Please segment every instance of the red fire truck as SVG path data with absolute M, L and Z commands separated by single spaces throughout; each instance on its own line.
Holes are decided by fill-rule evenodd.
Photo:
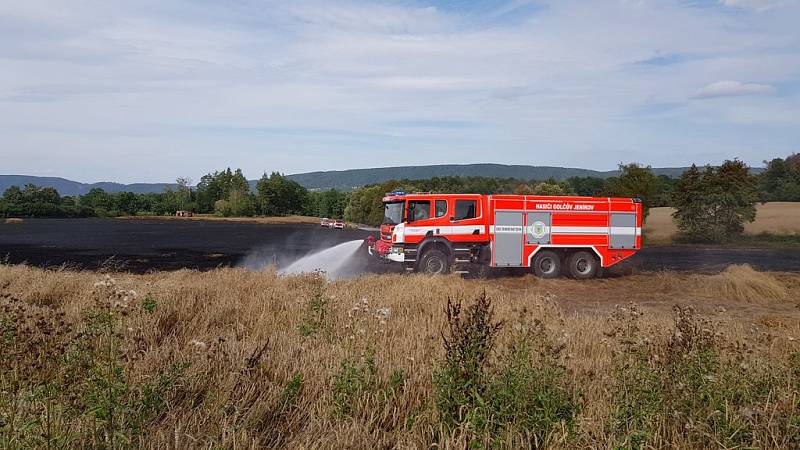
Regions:
M 449 194 L 391 192 L 384 197 L 384 219 L 380 229 L 380 239 L 370 243 L 369 252 L 385 259 L 403 264 L 406 269 L 429 273 L 440 273 L 488 268 L 528 268 L 540 277 L 551 278 L 564 274 L 581 279 L 596 277 L 602 268 L 611 266 L 633 255 L 641 246 L 642 203 L 636 198 L 510 195 Z

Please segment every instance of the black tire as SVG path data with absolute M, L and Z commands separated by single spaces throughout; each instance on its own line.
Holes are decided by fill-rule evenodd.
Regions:
M 418 272 L 430 274 L 445 274 L 449 272 L 450 268 L 449 260 L 445 252 L 435 248 L 425 251 L 425 252 L 417 268 Z
M 578 251 L 571 254 L 567 259 L 567 268 L 571 277 L 577 279 L 589 279 L 594 278 L 598 275 L 600 263 L 597 258 L 593 253 L 586 251 Z
M 534 275 L 543 278 L 557 278 L 561 273 L 561 259 L 557 253 L 548 250 L 544 250 L 537 253 L 534 257 L 532 262 Z

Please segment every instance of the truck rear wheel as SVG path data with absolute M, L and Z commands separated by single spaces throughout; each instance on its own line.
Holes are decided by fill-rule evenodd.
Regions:
M 535 275 L 542 278 L 555 278 L 559 276 L 561 272 L 561 260 L 558 254 L 552 251 L 545 250 L 537 253 L 533 259 L 533 270 Z
M 589 279 L 597 276 L 599 268 L 599 263 L 596 257 L 592 253 L 585 251 L 577 251 L 570 255 L 567 260 L 569 274 L 572 278 L 579 279 Z
M 434 248 L 426 251 L 421 260 L 418 267 L 418 271 L 421 272 L 431 274 L 443 274 L 449 272 L 449 261 L 446 254 L 442 251 Z

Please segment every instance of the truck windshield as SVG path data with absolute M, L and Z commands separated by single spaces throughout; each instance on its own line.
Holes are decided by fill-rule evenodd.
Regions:
M 387 224 L 394 225 L 398 224 L 403 221 L 403 216 L 404 202 L 400 202 L 384 203 L 384 218 L 382 222 L 383 224 Z

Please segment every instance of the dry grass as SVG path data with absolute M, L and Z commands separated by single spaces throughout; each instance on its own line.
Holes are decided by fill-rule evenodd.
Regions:
M 618 305 L 637 301 L 634 338 L 642 342 L 666 342 L 675 326 L 670 308 L 676 303 L 694 305 L 709 320 L 723 347 L 752 366 L 768 367 L 775 380 L 786 380 L 790 355 L 800 350 L 799 274 L 766 275 L 738 266 L 718 276 L 696 276 L 667 273 L 582 282 L 524 277 L 499 280 L 473 280 L 401 275 L 368 276 L 359 279 L 328 282 L 313 276 L 287 277 L 228 268 L 205 272 L 184 271 L 144 275 L 114 274 L 111 282 L 92 272 L 48 271 L 22 266 L 0 266 L 0 317 L 31 317 L 27 332 L 34 334 L 58 322 L 78 334 L 86 322 L 87 310 L 118 311 L 115 333 L 96 334 L 97 345 L 117 344 L 125 398 L 131 398 L 130 408 L 117 410 L 121 437 L 129 437 L 133 446 L 152 448 L 242 448 L 265 447 L 312 448 L 464 448 L 470 439 L 470 427 L 448 428 L 440 422 L 434 398 L 434 374 L 443 359 L 442 332 L 448 328 L 444 312 L 448 298 L 472 300 L 484 292 L 492 301 L 496 320 L 504 322 L 497 337 L 497 356 L 511 349 L 521 330 L 541 329 L 557 348 L 569 384 L 579 389 L 580 410 L 571 427 L 556 427 L 547 434 L 546 446 L 562 448 L 613 448 L 625 441 L 612 425 L 616 363 L 630 341 L 618 337 L 620 328 L 632 329 L 634 322 L 620 322 Z M 780 421 L 800 414 L 792 402 L 792 386 L 780 381 L 768 400 L 753 400 L 753 409 L 774 408 L 771 423 L 757 421 L 748 443 L 760 448 L 780 448 L 798 442 L 797 430 Z M 72 430 L 62 446 L 108 445 L 108 435 L 102 429 L 90 438 L 77 434 L 99 420 L 95 414 L 79 408 L 77 417 L 63 415 L 48 432 Z M 651 446 L 665 448 L 702 446 L 696 438 L 665 425 L 649 437 Z M 27 436 L 23 430 L 10 431 L 9 405 L 0 400 L 0 448 L 12 436 Z M 32 411 L 31 433 L 41 433 L 48 403 L 43 400 Z M 500 447 L 527 446 L 524 432 L 509 430 L 499 442 Z M 167 383 L 160 402 L 148 410 L 144 386 L 158 386 Z M 26 356 L 40 366 L 54 357 L 38 344 Z M 768 299 L 755 309 L 756 295 Z M 174 378 L 166 376 L 175 367 L 180 368 Z M 92 393 L 91 375 L 86 388 Z
M 752 234 L 768 233 L 778 235 L 800 235 L 800 203 L 792 202 L 771 202 L 764 204 L 758 204 L 756 220 L 745 225 L 745 233 Z M 649 244 L 670 242 L 677 233 L 677 228 L 672 220 L 673 208 L 665 207 L 651 208 L 644 229 Z
M 701 277 L 698 284 L 704 286 L 707 295 L 748 302 L 762 303 L 785 300 L 788 295 L 787 288 L 780 281 L 770 274 L 756 271 L 748 264 L 742 265 L 731 265 L 720 274 L 709 277 Z
M 315 217 L 294 215 L 292 216 L 249 217 L 221 217 L 213 215 L 195 215 L 191 217 L 159 216 L 128 216 L 119 218 L 125 220 L 164 220 L 187 221 L 219 221 L 242 222 L 247 222 L 267 224 L 319 224 L 320 219 Z
M 9 218 L 5 219 L 5 221 L 6 224 L 20 224 L 24 222 L 24 220 L 20 218 Z

